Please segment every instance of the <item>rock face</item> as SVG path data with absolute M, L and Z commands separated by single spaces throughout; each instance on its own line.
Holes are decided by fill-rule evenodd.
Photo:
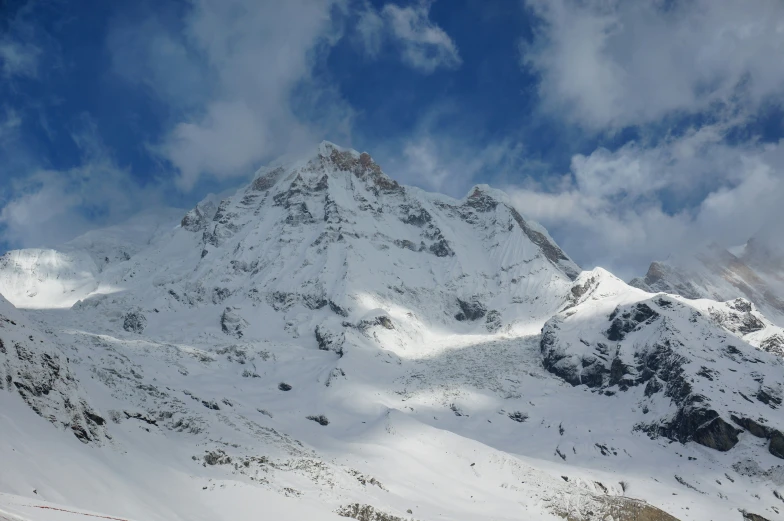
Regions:
M 91 405 L 80 389 L 79 384 L 70 370 L 68 360 L 52 342 L 50 337 L 31 326 L 19 312 L 0 295 L 0 389 L 17 394 L 35 413 L 60 428 L 69 430 L 83 443 L 101 443 L 106 437 L 106 421 Z
M 123 318 L 123 329 L 126 331 L 141 334 L 144 330 L 147 324 L 146 316 L 139 309 L 134 311 L 131 311 L 125 314 Z
M 784 436 L 779 430 L 775 430 L 771 432 L 769 448 L 769 452 L 776 457 L 784 459 Z
M 770 428 L 733 415 L 734 401 L 716 387 L 732 381 L 732 392 L 748 398 L 746 415 L 775 420 L 776 400 L 766 400 L 767 390 L 760 399 L 760 385 L 779 396 L 784 385 L 778 357 L 763 352 L 741 339 L 753 331 L 735 325 L 753 322 L 755 332 L 768 326 L 750 315 L 738 316 L 752 311 L 747 302 L 711 303 L 701 305 L 669 296 L 652 296 L 629 287 L 604 271 L 591 275 L 584 273 L 576 282 L 578 296 L 574 304 L 545 324 L 540 341 L 544 368 L 575 386 L 583 385 L 612 394 L 619 392 L 638 394 L 645 411 L 662 411 L 657 418 L 647 414 L 640 419 L 638 428 L 653 437 L 662 436 L 683 443 L 691 441 L 725 453 L 738 443 L 741 430 L 732 424 L 769 436 Z
M 461 311 L 455 315 L 456 320 L 461 321 L 474 321 L 485 317 L 487 310 L 478 300 L 466 301 L 458 298 L 458 304 Z
M 248 322 L 239 314 L 237 309 L 232 307 L 226 307 L 222 313 L 220 321 L 221 329 L 225 334 L 233 336 L 237 338 L 242 338 L 244 329 L 248 326 Z

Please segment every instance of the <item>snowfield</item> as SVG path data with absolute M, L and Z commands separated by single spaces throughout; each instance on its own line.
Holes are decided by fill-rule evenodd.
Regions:
M 122 226 L 81 238 L 60 249 L 10 251 L 0 261 L 0 354 L 0 519 L 45 520 L 97 519 L 93 515 L 129 520 L 357 519 L 362 520 L 707 520 L 780 519 L 784 506 L 783 331 L 742 298 L 723 303 L 641 291 L 600 269 L 582 273 L 541 226 L 526 219 L 501 192 L 478 185 L 461 201 L 403 186 L 386 176 L 369 156 L 324 143 L 309 158 L 262 168 L 249 185 L 221 202 L 209 197 L 172 225 L 170 213 L 135 221 L 126 245 Z

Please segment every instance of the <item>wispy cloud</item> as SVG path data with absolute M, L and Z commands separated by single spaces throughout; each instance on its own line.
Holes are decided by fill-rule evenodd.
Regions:
M 676 113 L 694 114 L 722 105 L 753 110 L 772 98 L 784 96 L 784 68 L 775 65 L 784 51 L 784 4 L 776 0 L 737 2 L 733 0 L 700 0 L 685 2 L 625 2 L 618 0 L 526 0 L 525 4 L 542 22 L 533 40 L 521 46 L 523 64 L 540 75 L 539 93 L 546 108 L 591 130 L 646 124 Z
M 532 182 L 507 188 L 522 212 L 544 224 L 571 255 L 588 266 L 599 265 L 612 269 L 627 277 L 643 273 L 652 260 L 665 259 L 673 254 L 686 253 L 710 242 L 731 246 L 742 244 L 768 223 L 784 221 L 784 210 L 780 203 L 784 194 L 784 142 L 766 145 L 732 145 L 711 140 L 704 142 L 697 131 L 680 138 L 669 140 L 655 147 L 644 147 L 630 143 L 613 152 L 601 148 L 586 156 L 578 155 L 573 158 L 570 172 L 542 183 Z
M 15 9 L 10 6 L 4 9 L 4 20 L 0 30 L 0 77 L 6 80 L 12 80 L 16 78 L 33 78 L 37 76 L 39 71 L 39 64 L 42 53 L 41 47 L 37 45 L 35 31 L 27 19 L 32 9 L 32 2 Z
M 378 55 L 385 41 L 396 46 L 403 62 L 422 73 L 429 74 L 438 69 L 454 69 L 460 67 L 462 60 L 454 40 L 440 27 L 430 20 L 430 9 L 433 1 L 424 0 L 404 7 L 388 2 L 379 12 L 367 3 L 360 15 L 357 28 L 366 52 L 373 57 Z
M 223 179 L 245 175 L 271 154 L 290 152 L 320 139 L 325 132 L 339 128 L 352 113 L 333 88 L 312 73 L 340 36 L 340 24 L 335 20 L 343 6 L 342 0 L 293 0 L 285 2 L 258 2 L 254 0 L 230 0 L 223 2 L 193 0 L 181 27 L 171 28 L 151 14 L 140 26 L 118 24 L 109 39 L 115 70 L 127 79 L 142 84 L 156 93 L 174 109 L 175 119 L 170 131 L 160 142 L 153 144 L 152 149 L 170 162 L 179 173 L 177 182 L 182 189 L 190 191 L 203 175 Z M 307 105 L 314 100 L 331 105 L 330 111 Z
M 153 182 L 144 188 L 134 179 L 128 170 L 119 166 L 99 138 L 97 130 L 89 119 L 85 119 L 79 130 L 71 136 L 81 151 L 81 162 L 75 167 L 63 170 L 56 170 L 33 164 L 27 164 L 27 175 L 10 180 L 2 194 L 0 214 L 0 241 L 15 247 L 53 246 L 66 241 L 97 226 L 114 223 L 130 216 L 143 207 L 151 208 L 162 204 L 162 191 Z
M 38 72 L 38 63 L 41 50 L 36 46 L 19 42 L 9 38 L 0 39 L 0 69 L 4 78 L 23 77 L 35 77 Z

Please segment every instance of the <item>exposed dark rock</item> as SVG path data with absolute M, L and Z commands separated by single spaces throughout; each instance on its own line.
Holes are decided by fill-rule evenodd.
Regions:
M 242 337 L 244 328 L 248 326 L 248 323 L 236 312 L 235 308 L 227 307 L 222 313 L 220 322 L 223 333 L 240 338 Z
M 278 386 L 278 389 L 285 392 L 288 391 L 292 390 L 292 386 L 284 382 L 280 382 Z
M 768 438 L 771 434 L 771 429 L 749 418 L 739 417 L 734 414 L 730 416 L 732 421 L 737 425 L 744 428 L 751 434 L 760 438 Z
M 429 246 L 428 250 L 438 257 L 443 257 L 454 256 L 455 254 L 449 245 L 448 241 L 442 238 Z
M 473 321 L 482 318 L 486 315 L 487 311 L 484 305 L 480 304 L 482 303 L 475 299 L 467 301 L 458 298 L 457 301 L 460 308 L 461 312 L 455 315 L 456 320 L 461 321 Z
M 220 410 L 220 409 L 219 405 L 215 402 L 214 401 L 210 401 L 202 400 L 201 402 L 203 406 L 209 409 L 214 410 Z
M 96 425 L 101 426 L 107 422 L 104 418 L 88 409 L 84 409 L 84 414 L 88 421 L 89 421 Z
M 432 220 L 432 217 L 429 212 L 422 208 L 418 208 L 418 209 L 410 211 L 402 220 L 407 224 L 409 224 L 420 227 L 424 226 Z
M 295 304 L 297 300 L 297 295 L 293 293 L 279 292 L 281 291 L 276 291 L 271 293 L 269 297 L 271 306 L 277 311 L 285 310 L 289 308 Z
M 765 327 L 764 323 L 752 314 L 748 313 L 741 320 L 741 322 L 737 330 L 743 334 L 747 334 L 764 329 Z
M 204 455 L 203 459 L 205 464 L 210 466 L 217 465 L 227 465 L 232 463 L 232 458 L 226 454 L 223 450 L 219 449 L 213 451 L 209 451 Z
M 126 419 L 137 419 L 146 423 L 150 425 L 157 426 L 157 422 L 156 420 L 143 415 L 138 412 L 132 414 L 125 411 L 124 412 Z
M 707 447 L 724 452 L 728 451 L 737 444 L 740 431 L 731 426 L 721 418 L 717 417 L 706 424 L 698 428 L 693 435 L 693 441 Z
M 623 378 L 629 374 L 629 369 L 617 356 L 612 361 L 609 373 L 609 379 L 608 386 L 618 385 L 624 387 L 628 387 Z
M 595 285 L 596 281 L 595 277 L 590 277 L 583 285 L 577 284 L 571 287 L 570 291 L 569 304 L 563 309 L 568 309 L 576 305 L 580 298 L 590 291 L 593 286 Z
M 328 300 L 321 295 L 316 295 L 306 294 L 301 296 L 301 300 L 305 307 L 312 310 L 320 309 L 328 305 Z
M 317 423 L 322 426 L 326 426 L 329 425 L 329 421 L 326 416 L 322 415 L 311 415 L 306 418 Z
M 733 427 L 720 418 L 718 413 L 712 409 L 690 406 L 685 406 L 679 410 L 675 418 L 668 424 L 658 427 L 658 434 L 662 434 L 669 438 L 684 443 L 692 441 L 713 449 L 725 452 L 729 450 L 739 441 L 737 436 L 741 431 Z
M 736 299 L 727 303 L 730 307 L 738 311 L 745 313 L 750 313 L 753 309 L 752 303 L 745 299 L 741 298 Z
M 498 331 L 502 328 L 502 320 L 501 313 L 496 310 L 488 310 L 486 317 L 486 327 L 489 333 L 494 333 Z
M 781 397 L 777 396 L 772 390 L 768 389 L 761 388 L 754 396 L 761 402 L 775 409 L 777 406 L 781 405 L 782 401 Z
M 387 329 L 394 329 L 394 326 L 389 316 L 384 315 L 380 315 L 382 316 L 377 317 L 377 323 Z
M 527 237 L 541 249 L 546 258 L 557 266 L 572 280 L 575 280 L 579 274 L 579 271 L 572 268 L 568 265 L 562 265 L 561 262 L 571 263 L 571 261 L 561 249 L 544 234 L 533 229 L 514 208 L 507 206 L 513 218 Z
M 778 355 L 784 357 L 784 337 L 778 334 L 774 334 L 766 338 L 760 342 L 760 348 L 764 351 Z
M 580 501 L 578 506 L 574 506 L 567 510 L 555 509 L 555 513 L 567 521 L 607 520 L 620 521 L 679 521 L 677 518 L 643 501 L 621 496 L 597 495 L 591 497 L 589 501 Z
M 141 334 L 145 329 L 147 322 L 145 315 L 141 311 L 135 310 L 137 311 L 131 311 L 125 314 L 123 318 L 123 329 L 126 331 Z
M 415 252 L 419 250 L 418 249 L 417 245 L 413 242 L 409 240 L 396 240 L 395 239 L 394 244 L 400 248 L 405 249 L 407 249 Z
M 528 418 L 530 416 L 526 413 L 518 411 L 513 411 L 515 412 L 508 413 L 508 417 L 514 421 L 521 423 L 525 422 Z
M 86 444 L 92 440 L 85 428 L 78 424 L 72 424 L 71 429 L 74 435 L 82 442 Z
M 331 311 L 343 317 L 348 317 L 348 312 L 344 309 L 331 300 L 329 300 L 328 303 L 329 306 Z
M 557 334 L 558 326 L 558 321 L 552 320 L 546 323 L 541 336 L 540 343 L 540 350 L 543 355 L 543 367 L 551 373 L 561 378 L 573 386 L 581 385 L 580 371 L 578 367 L 572 363 L 568 356 L 559 350 Z
M 650 323 L 660 315 L 644 303 L 638 303 L 632 309 L 625 311 L 618 316 L 617 314 L 618 310 L 609 317 L 612 322 L 610 327 L 606 332 L 607 338 L 612 341 L 620 341 L 624 339 L 626 334 L 632 331 L 643 323 Z
M 464 204 L 480 212 L 488 212 L 492 211 L 497 207 L 499 203 L 484 191 L 477 187 L 476 187 Z
M 779 458 L 784 459 L 784 434 L 777 430 L 772 430 L 770 437 L 769 452 L 773 455 Z
M 219 304 L 231 295 L 230 289 L 224 288 L 214 287 L 212 293 L 212 300 L 213 304 Z
M 191 210 L 182 218 L 181 223 L 182 228 L 192 232 L 203 231 L 212 220 L 217 210 L 215 204 L 210 201 L 206 201 L 198 204 L 196 207 Z
M 345 333 L 341 331 L 337 333 L 332 331 L 321 325 L 317 325 L 314 331 L 319 350 L 332 351 L 341 356 L 343 355 L 343 347 L 345 340 Z
M 382 512 L 369 505 L 362 505 L 358 503 L 354 503 L 349 505 L 343 506 L 336 510 L 336 512 L 339 516 L 349 518 L 355 519 L 358 521 L 408 521 L 403 518 Z
M 284 173 L 284 169 L 282 167 L 278 167 L 267 173 L 254 179 L 251 185 L 251 190 L 258 191 L 265 191 L 273 187 L 280 176 Z
M 742 511 L 742 513 L 744 521 L 770 521 L 770 520 L 760 515 L 744 511 Z

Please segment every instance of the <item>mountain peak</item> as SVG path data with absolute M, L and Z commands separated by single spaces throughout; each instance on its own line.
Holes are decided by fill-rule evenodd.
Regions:
M 342 147 L 328 141 L 322 141 L 312 152 L 299 159 L 282 158 L 257 171 L 254 179 L 246 190 L 260 192 L 267 191 L 280 182 L 288 188 L 296 188 L 299 184 L 321 189 L 327 188 L 329 178 L 350 173 L 354 178 L 365 182 L 384 190 L 397 190 L 402 189 L 398 183 L 387 176 L 368 153 Z

